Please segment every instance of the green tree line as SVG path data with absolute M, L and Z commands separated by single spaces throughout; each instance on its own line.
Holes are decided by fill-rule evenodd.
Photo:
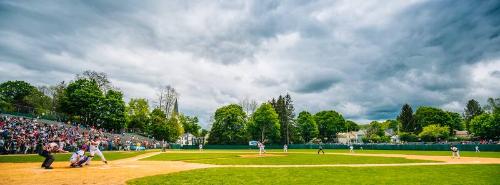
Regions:
M 123 97 L 123 93 L 120 90 L 113 88 L 105 73 L 100 73 L 93 71 L 86 71 L 81 74 L 77 75 L 75 79 L 68 83 L 62 82 L 54 86 L 46 86 L 36 87 L 24 81 L 8 81 L 0 84 L 0 112 L 14 113 L 26 113 L 43 117 L 52 114 L 59 115 L 63 115 L 64 119 L 59 121 L 67 121 L 97 128 L 104 128 L 111 132 L 119 133 L 129 131 L 153 137 L 159 140 L 165 140 L 171 142 L 175 142 L 182 133 L 190 133 L 196 136 L 206 135 L 207 131 L 201 129 L 197 117 L 187 116 L 177 112 L 173 112 L 168 115 L 159 106 L 150 111 L 149 102 L 143 98 L 132 99 L 126 104 Z

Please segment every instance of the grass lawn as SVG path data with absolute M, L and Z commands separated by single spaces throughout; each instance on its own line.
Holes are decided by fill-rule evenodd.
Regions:
M 152 176 L 135 179 L 128 181 L 127 184 L 132 185 L 153 185 L 158 184 L 167 185 L 171 184 L 175 185 L 190 184 L 270 184 L 277 185 L 300 184 L 438 184 L 442 185 L 449 184 L 499 184 L 500 176 L 500 165 L 444 165 L 440 166 L 411 166 L 389 167 L 325 167 L 303 168 L 213 168 L 194 170 L 163 175 Z
M 420 155 L 439 156 L 451 156 L 451 151 L 429 151 L 409 150 L 355 150 L 356 153 L 378 154 L 397 154 L 416 155 Z M 500 158 L 500 152 L 482 152 L 464 151 L 460 151 L 460 155 L 464 157 L 481 157 L 496 158 Z M 347 150 L 334 150 L 331 152 L 338 152 L 346 153 L 350 152 L 346 149 Z
M 16 163 L 37 162 L 43 162 L 44 158 L 38 155 L 34 154 L 32 155 L 0 155 L 0 163 Z M 147 151 L 143 151 L 139 152 L 103 152 L 104 155 L 107 160 L 110 161 L 121 159 L 128 158 L 140 155 L 149 152 Z M 56 161 L 69 161 L 69 159 L 72 154 L 73 153 L 56 153 L 58 154 L 54 154 L 55 160 Z M 97 154 L 93 160 L 97 161 L 101 159 L 100 158 Z M 87 151 L 86 155 L 90 155 Z
M 443 156 L 451 156 L 451 151 L 432 151 L 410 150 L 363 150 L 355 149 L 355 153 L 364 154 L 362 153 L 371 154 L 396 154 L 417 155 Z M 464 157 L 481 157 L 496 158 L 500 158 L 500 152 L 481 152 L 477 153 L 472 151 L 460 151 L 460 155 Z M 227 150 L 210 149 L 202 151 L 205 153 L 234 153 L 238 152 L 251 153 L 258 153 L 258 150 L 254 149 L 254 150 L 247 149 L 239 150 Z M 289 153 L 298 152 L 302 152 L 300 153 L 307 152 L 314 153 L 318 150 L 314 149 L 289 149 Z M 347 149 L 325 149 L 325 152 L 330 153 L 347 153 L 350 151 Z M 198 152 L 198 150 L 173 150 L 173 152 L 180 153 L 187 153 Z M 283 150 L 279 149 L 271 149 L 267 152 L 273 152 L 282 153 Z
M 279 154 L 282 156 L 273 156 L 259 157 L 254 153 L 176 153 L 164 153 L 141 160 L 166 161 L 170 160 L 177 161 L 183 161 L 197 163 L 225 165 L 306 165 L 329 164 L 379 164 L 402 163 L 434 162 L 436 161 L 416 160 L 401 158 L 375 157 L 367 156 L 353 156 L 341 155 L 303 154 L 299 153 Z M 250 158 L 246 157 L 241 157 L 238 155 L 247 155 L 249 154 L 255 156 Z

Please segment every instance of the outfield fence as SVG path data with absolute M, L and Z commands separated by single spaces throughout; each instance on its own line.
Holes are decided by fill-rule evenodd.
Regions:
M 361 148 L 369 150 L 415 150 L 438 151 L 449 151 L 452 144 L 353 144 L 354 149 L 361 149 Z M 478 144 L 480 145 L 472 144 L 454 144 L 462 151 L 475 151 L 475 146 L 479 146 L 480 151 L 500 151 L 500 144 Z M 206 149 L 257 149 L 257 146 L 241 145 L 204 145 L 203 148 Z M 317 144 L 291 144 L 287 146 L 290 149 L 318 149 L 319 145 Z M 350 145 L 342 144 L 323 144 L 323 149 L 348 149 Z M 198 145 L 179 145 L 177 144 L 170 146 L 174 149 L 198 149 Z M 266 149 L 282 149 L 284 145 L 266 145 Z

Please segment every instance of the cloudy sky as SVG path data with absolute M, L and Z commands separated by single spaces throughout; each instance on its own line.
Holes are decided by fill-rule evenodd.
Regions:
M 424 105 L 434 106 L 454 111 L 462 111 L 467 100 L 473 98 L 482 103 L 489 97 L 500 97 L 500 1 L 439 0 L 435 1 L 301 1 L 125 1 L 12 1 L 0 0 L 0 82 L 11 80 L 24 80 L 36 85 L 53 85 L 63 80 L 69 81 L 84 70 L 94 70 L 107 73 L 115 86 L 124 92 L 126 99 L 143 97 L 154 101 L 156 87 L 170 84 L 180 92 L 180 111 L 190 115 L 198 115 L 204 126 L 217 107 L 249 98 L 262 102 L 282 94 L 290 93 L 295 102 L 297 112 L 304 110 L 314 112 L 327 109 L 337 110 L 347 118 L 363 123 L 373 120 L 392 119 L 397 115 L 402 104 L 409 103 L 415 108 Z

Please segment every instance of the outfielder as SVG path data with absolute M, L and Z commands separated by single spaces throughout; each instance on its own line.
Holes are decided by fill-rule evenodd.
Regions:
M 320 150 L 324 155 L 324 152 L 322 144 L 320 143 L 318 147 L 317 155 L 318 154 L 320 153 Z
M 104 156 L 101 151 L 100 152 L 99 146 L 101 142 L 98 136 L 97 136 L 92 140 L 90 142 L 90 151 L 89 149 L 90 156 L 86 163 L 86 165 L 89 165 L 92 159 L 94 158 L 95 154 L 97 154 L 106 165 L 107 163 L 107 162 Z

